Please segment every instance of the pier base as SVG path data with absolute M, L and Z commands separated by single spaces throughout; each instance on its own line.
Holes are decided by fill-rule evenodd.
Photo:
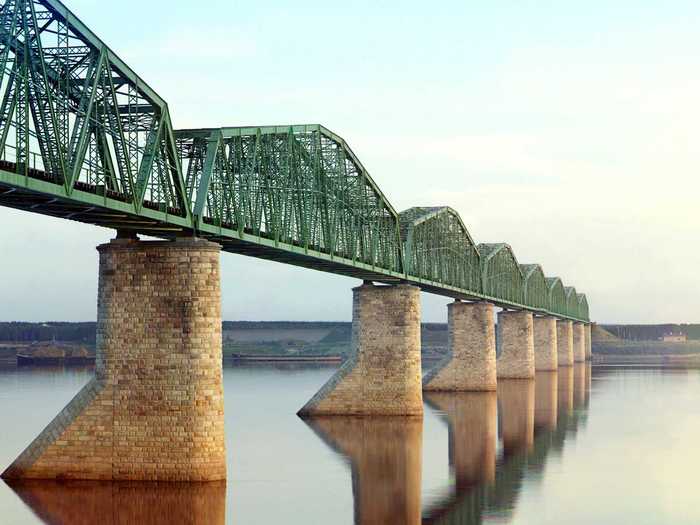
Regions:
M 498 314 L 498 330 L 501 353 L 497 360 L 497 372 L 498 378 L 513 379 L 531 379 L 535 377 L 534 349 L 533 318 L 532 313 L 525 311 L 503 311 Z
M 494 312 L 493 305 L 487 302 L 467 303 L 457 301 L 448 305 L 448 355 L 423 377 L 423 389 L 427 391 L 495 391 L 497 386 L 495 337 L 494 326 Z
M 536 371 L 552 371 L 556 370 L 558 366 L 557 351 L 557 338 L 556 319 L 552 317 L 534 317 L 534 339 L 535 367 Z
M 100 247 L 96 375 L 29 446 L 3 474 L 4 478 L 111 480 L 211 481 L 226 479 L 222 377 L 219 246 L 205 241 L 143 242 L 133 239 L 119 239 Z
M 573 330 L 572 321 L 566 320 L 559 320 L 557 323 L 557 342 L 558 366 L 561 367 L 573 366 L 574 361 L 573 340 Z
M 423 411 L 421 376 L 420 327 L 420 290 L 412 285 L 382 286 L 364 284 L 353 290 L 352 354 L 338 371 L 298 413 L 302 417 L 326 415 L 422 415 Z
M 583 363 L 586 359 L 585 324 L 576 322 L 573 325 L 573 354 L 575 363 Z

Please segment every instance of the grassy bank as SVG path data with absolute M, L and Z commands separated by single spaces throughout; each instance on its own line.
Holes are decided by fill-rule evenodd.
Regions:
M 618 355 L 622 356 L 629 355 L 684 355 L 700 353 L 700 341 L 674 342 L 652 341 L 635 341 L 616 340 L 612 341 L 594 341 L 592 345 L 594 354 L 603 355 Z

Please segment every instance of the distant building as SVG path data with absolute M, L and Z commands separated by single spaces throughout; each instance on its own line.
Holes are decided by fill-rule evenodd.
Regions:
M 660 339 L 665 342 L 684 342 L 688 340 L 686 334 L 680 332 L 674 333 L 675 332 L 670 332 L 663 335 Z

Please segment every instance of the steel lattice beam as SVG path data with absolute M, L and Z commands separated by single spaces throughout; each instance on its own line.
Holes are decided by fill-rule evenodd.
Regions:
M 519 308 L 588 322 L 587 297 L 563 286 L 559 279 L 546 279 L 539 265 L 520 265 L 507 244 L 475 244 L 458 213 L 449 207 L 412 208 L 399 215 L 345 141 L 321 125 L 218 128 L 174 131 L 166 102 L 58 0 L 0 0 L 0 205 L 102 226 L 165 238 L 194 234 L 220 243 L 225 250 L 384 283 L 408 282 L 434 293 L 465 300 L 488 300 L 507 308 Z

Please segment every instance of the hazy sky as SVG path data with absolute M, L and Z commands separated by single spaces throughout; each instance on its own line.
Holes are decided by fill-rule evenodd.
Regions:
M 521 263 L 541 263 L 547 275 L 557 275 L 587 294 L 593 319 L 603 322 L 700 322 L 700 143 L 697 138 L 700 89 L 700 2 L 667 0 L 509 1 L 376 2 L 266 1 L 66 0 L 68 6 L 168 101 L 175 127 L 321 123 L 345 138 L 395 207 L 450 205 L 459 211 L 476 242 L 509 242 Z M 92 320 L 96 317 L 97 245 L 113 236 L 109 230 L 0 208 L 0 320 Z M 343 320 L 351 318 L 351 279 L 225 253 L 222 257 L 223 317 L 233 320 Z M 424 320 L 444 321 L 446 298 L 424 295 Z

